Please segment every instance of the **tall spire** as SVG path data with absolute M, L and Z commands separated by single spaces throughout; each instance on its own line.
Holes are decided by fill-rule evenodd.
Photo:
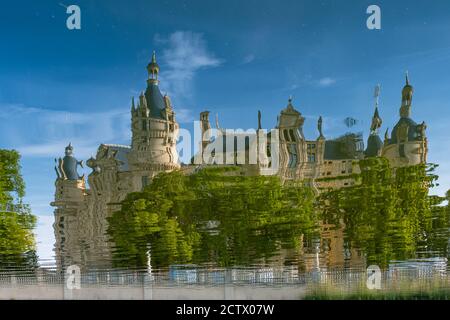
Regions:
M 382 124 L 382 120 L 380 116 L 379 115 L 378 109 L 376 106 L 374 113 L 374 114 L 372 118 L 372 122 L 370 130 L 371 130 L 371 134 L 378 134 L 378 130 L 381 126 Z
M 375 135 L 378 134 L 378 130 L 381 126 L 382 124 L 382 120 L 379 114 L 378 108 L 379 104 L 379 99 L 381 88 L 382 87 L 378 84 L 375 88 L 374 94 L 375 102 L 375 107 L 374 114 L 372 118 L 372 121 L 370 129 L 371 131 L 371 135 Z

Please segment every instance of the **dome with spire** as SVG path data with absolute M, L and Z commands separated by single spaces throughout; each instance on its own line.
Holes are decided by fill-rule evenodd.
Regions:
M 166 120 L 166 117 L 165 111 L 166 107 L 165 99 L 160 91 L 159 86 L 159 81 L 157 80 L 159 71 L 159 67 L 156 60 L 156 54 L 157 53 L 153 52 L 152 59 L 147 68 L 149 74 L 149 78 L 147 82 L 147 88 L 144 94 L 148 109 L 150 113 L 150 117 L 155 118 Z
M 408 71 L 406 74 L 406 83 L 402 91 L 402 104 L 400 108 L 400 119 L 394 127 L 391 135 L 391 139 L 389 139 L 389 144 L 395 144 L 401 141 L 415 141 L 420 140 L 420 134 L 418 125 L 415 121 L 411 119 L 411 108 L 413 92 L 414 91 L 409 81 Z

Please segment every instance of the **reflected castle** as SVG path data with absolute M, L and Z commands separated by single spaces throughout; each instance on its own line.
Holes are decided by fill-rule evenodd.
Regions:
M 72 264 L 106 269 L 111 266 L 112 245 L 107 234 L 107 218 L 120 208 L 120 204 L 129 193 L 140 191 L 151 182 L 153 177 L 161 172 L 180 170 L 188 174 L 204 167 L 203 155 L 213 142 L 206 132 L 211 128 L 208 111 L 200 113 L 202 139 L 195 164 L 180 165 L 176 147 L 179 128 L 170 98 L 159 91 L 159 67 L 154 53 L 148 67 L 147 89 L 140 95 L 137 104 L 133 99 L 131 105 L 131 125 L 132 135 L 131 146 L 104 144 L 99 146 L 96 156 L 87 160 L 85 164 L 93 170 L 87 177 L 88 187 L 84 176 L 78 176 L 77 167 L 84 164 L 73 156 L 74 147 L 70 144 L 66 147 L 64 158 L 58 160 L 56 165 L 55 200 L 52 204 L 55 208 L 55 219 L 54 228 L 56 240 L 55 253 L 58 267 L 63 268 Z M 427 150 L 426 123 L 418 124 L 411 119 L 413 89 L 406 75 L 406 83 L 402 91 L 400 118 L 390 134 L 387 129 L 383 140 L 378 136 L 382 121 L 376 104 L 371 126 L 371 131 L 365 150 L 362 138 L 359 134 L 348 134 L 336 139 L 327 139 L 322 132 L 322 117 L 318 121 L 318 138 L 310 140 L 306 139 L 303 133 L 304 118 L 289 99 L 288 104 L 280 113 L 277 122 L 279 152 L 273 152 L 268 143 L 263 153 L 267 160 L 276 155 L 279 166 L 274 173 L 284 181 L 307 181 L 318 193 L 321 189 L 346 187 L 355 183 L 351 173 L 359 173 L 358 160 L 368 157 L 384 156 L 388 159 L 392 167 L 399 167 L 426 163 Z M 248 163 L 240 165 L 240 175 L 260 175 L 270 166 L 271 160 L 252 164 Z M 259 146 L 258 139 L 261 128 L 259 112 L 259 123 L 255 141 Z M 273 138 L 270 133 L 264 133 L 267 143 Z M 223 129 L 217 128 L 224 138 L 226 134 Z M 232 155 L 238 151 L 235 144 Z M 223 150 L 227 155 L 231 150 Z

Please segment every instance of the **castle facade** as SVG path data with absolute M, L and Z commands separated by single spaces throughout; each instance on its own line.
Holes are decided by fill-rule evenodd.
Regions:
M 200 169 L 206 165 L 215 164 L 214 160 L 205 160 L 204 154 L 212 147 L 213 141 L 207 132 L 211 129 L 208 111 L 200 113 L 200 124 L 202 135 L 199 151 L 190 164 L 180 164 L 176 147 L 179 130 L 171 100 L 167 95 L 162 95 L 159 88 L 159 67 L 154 54 L 147 67 L 148 75 L 146 91 L 141 93 L 137 102 L 133 99 L 131 103 L 131 125 L 132 137 L 130 146 L 107 144 L 99 145 L 95 158 L 91 157 L 85 162 L 92 171 L 87 178 L 78 174 L 77 167 L 84 164 L 73 156 L 73 145 L 67 145 L 64 157 L 56 160 L 55 198 L 51 205 L 55 207 L 54 229 L 56 238 L 55 251 L 57 265 L 61 268 L 74 264 L 99 268 L 110 267 L 112 249 L 107 234 L 107 218 L 120 208 L 120 203 L 129 193 L 142 190 L 158 173 L 181 169 L 187 174 Z M 275 129 L 268 133 L 261 130 L 261 112 L 258 117 L 258 126 L 254 138 L 250 137 L 241 147 L 234 143 L 230 147 L 212 151 L 213 156 L 233 157 L 232 165 L 239 148 L 249 151 L 254 146 L 259 156 L 255 162 L 240 164 L 241 174 L 249 175 L 270 174 L 278 175 L 284 181 L 308 181 L 318 193 L 322 188 L 338 188 L 352 185 L 354 181 L 350 174 L 359 172 L 358 160 L 368 157 L 384 156 L 395 167 L 426 163 L 427 154 L 426 123 L 418 124 L 411 119 L 413 90 L 407 75 L 402 94 L 399 119 L 390 135 L 387 131 L 382 141 L 378 132 L 382 124 L 376 104 L 366 148 L 359 134 L 347 134 L 337 139 L 327 139 L 323 134 L 321 116 L 317 122 L 318 136 L 314 139 L 307 139 L 303 133 L 304 118 L 289 99 L 287 106 L 280 112 Z M 217 128 L 222 137 L 225 142 L 228 136 L 225 130 Z M 276 152 L 270 142 L 275 140 Z M 230 141 L 238 139 L 236 133 Z M 246 161 L 251 156 L 247 152 Z

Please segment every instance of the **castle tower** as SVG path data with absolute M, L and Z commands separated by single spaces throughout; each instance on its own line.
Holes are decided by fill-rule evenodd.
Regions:
M 406 83 L 402 91 L 402 98 L 400 110 L 400 119 L 394 127 L 390 139 L 386 133 L 385 141 L 385 145 L 381 154 L 390 160 L 391 166 L 396 167 L 426 163 L 428 148 L 426 134 L 426 124 L 423 122 L 419 124 L 412 120 L 411 117 L 412 101 L 414 90 L 410 84 L 408 74 L 406 74 Z
M 50 204 L 56 208 L 54 213 L 55 217 L 54 228 L 56 242 L 55 243 L 55 254 L 58 267 L 63 268 L 69 265 L 80 263 L 83 255 L 79 246 L 78 214 L 85 201 L 86 189 L 84 176 L 78 176 L 77 167 L 82 165 L 82 161 L 78 161 L 73 155 L 73 148 L 70 143 L 65 149 L 65 154 L 64 158 L 55 159 L 56 164 L 55 169 L 57 176 L 55 183 L 55 201 Z
M 141 187 L 148 183 L 153 176 L 159 172 L 171 170 L 179 168 L 178 157 L 176 146 L 176 142 L 179 130 L 179 126 L 175 119 L 175 113 L 173 110 L 170 98 L 166 95 L 162 95 L 159 88 L 158 74 L 160 69 L 156 61 L 156 54 L 153 53 L 152 59 L 147 68 L 148 73 L 147 86 L 146 90 L 140 94 L 138 105 L 136 106 L 133 98 L 131 107 L 132 137 L 131 149 L 128 155 L 130 168 L 136 175 L 141 177 L 140 181 Z M 135 186 L 137 190 L 140 187 Z

